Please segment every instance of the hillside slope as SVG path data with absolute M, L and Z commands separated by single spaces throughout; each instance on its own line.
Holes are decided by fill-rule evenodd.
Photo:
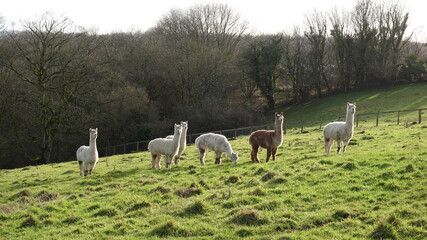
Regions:
M 377 128 L 370 119 L 358 126 L 346 154 L 325 156 L 323 147 L 322 132 L 318 125 L 308 128 L 302 133 L 297 129 L 288 129 L 275 161 L 265 162 L 265 149 L 259 153 L 261 164 L 250 163 L 250 149 L 247 135 L 229 141 L 240 157 L 238 164 L 233 164 L 226 156 L 221 165 L 214 165 L 214 153 L 208 152 L 205 166 L 200 166 L 197 152 L 193 145 L 188 146 L 179 165 L 170 169 L 152 170 L 149 152 L 101 158 L 92 175 L 81 179 L 77 162 L 42 165 L 10 170 L 0 170 L 0 239 L 161 239 L 165 238 L 222 239 L 237 239 L 245 237 L 251 239 L 427 239 L 427 122 L 396 125 L 394 121 L 383 121 Z M 358 113 L 375 100 L 388 96 L 390 102 L 398 95 L 403 99 L 389 105 L 386 110 L 427 107 L 425 95 L 420 92 L 427 84 L 420 84 L 415 87 L 390 89 L 380 93 L 361 94 L 358 102 Z M 355 92 L 352 96 L 342 95 L 342 99 L 332 96 L 325 100 L 287 109 L 288 117 L 307 116 L 343 110 L 340 102 L 353 101 Z M 400 95 L 405 91 L 415 97 L 410 101 Z M 377 104 L 386 106 L 385 102 Z
M 276 111 L 283 111 L 285 115 L 286 120 L 290 122 L 302 120 L 318 120 L 322 119 L 331 120 L 336 119 L 338 116 L 345 117 L 345 106 L 347 102 L 356 102 L 357 106 L 357 113 L 360 114 L 413 109 L 427 108 L 427 83 L 414 83 L 385 89 L 360 91 L 356 92 L 336 94 L 306 103 L 278 109 Z M 402 119 L 416 117 L 416 112 L 402 113 Z M 363 118 L 370 119 L 376 117 L 373 115 Z
M 427 233 L 427 150 L 427 123 L 408 126 L 387 126 L 359 128 L 346 154 L 324 156 L 320 129 L 309 129 L 306 134 L 287 133 L 283 147 L 278 150 L 278 159 L 273 162 L 254 164 L 250 162 L 250 152 L 246 137 L 240 137 L 230 142 L 241 157 L 237 166 L 227 159 L 220 165 L 215 165 L 213 152 L 208 153 L 206 166 L 200 166 L 195 146 L 189 146 L 180 165 L 171 169 L 151 170 L 148 152 L 100 159 L 92 176 L 80 179 L 77 162 L 54 164 L 11 170 L 0 170 L 0 239 L 150 239 L 190 237 L 201 239 L 236 239 L 244 236 L 253 239 L 339 239 L 384 238 L 427 239 Z M 261 151 L 260 158 L 265 158 L 265 151 Z

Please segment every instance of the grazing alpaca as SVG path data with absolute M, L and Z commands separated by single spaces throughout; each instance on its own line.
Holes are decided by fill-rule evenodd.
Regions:
M 283 113 L 275 113 L 275 130 L 258 130 L 252 133 L 249 138 L 249 143 L 252 147 L 251 160 L 258 163 L 260 162 L 257 155 L 259 147 L 266 148 L 267 150 L 266 162 L 270 161 L 269 160 L 271 155 L 272 155 L 274 161 L 275 159 L 277 149 L 283 142 L 283 119 L 284 121 Z
M 326 154 L 328 155 L 330 154 L 330 150 L 333 144 L 334 140 L 337 141 L 337 154 L 340 152 L 341 142 L 344 142 L 343 152 L 346 152 L 346 148 L 349 142 L 353 135 L 354 127 L 354 115 L 356 111 L 356 104 L 347 103 L 347 107 L 346 122 L 333 122 L 329 123 L 325 126 L 323 131 L 324 135 L 325 149 Z
M 181 125 L 175 123 L 174 128 L 174 132 L 173 139 L 161 138 L 157 138 L 150 141 L 148 145 L 148 149 L 151 153 L 152 157 L 152 169 L 161 169 L 160 162 L 161 155 L 165 155 L 165 162 L 166 168 L 171 168 L 172 160 L 178 152 L 179 148 L 180 141 L 182 129 L 181 130 Z
M 83 176 L 87 176 L 89 174 L 91 175 L 94 168 L 98 160 L 98 153 L 96 144 L 96 140 L 98 135 L 98 128 L 94 129 L 90 128 L 89 131 L 90 140 L 89 142 L 89 146 L 80 146 L 76 152 L 77 162 L 78 160 L 80 170 L 80 174 L 83 178 Z
M 207 133 L 200 136 L 195 140 L 195 147 L 199 150 L 200 156 L 200 161 L 201 165 L 205 165 L 205 159 L 206 153 L 208 149 L 216 152 L 215 164 L 221 164 L 221 156 L 224 151 L 232 161 L 232 162 L 236 164 L 238 160 L 238 153 L 234 153 L 232 149 L 230 144 L 225 136 L 218 134 L 211 133 Z
M 177 155 L 175 157 L 175 164 L 177 164 L 179 163 L 182 152 L 185 150 L 186 146 L 186 142 L 188 126 L 188 121 L 184 122 L 181 121 L 182 132 L 180 140 L 179 150 Z M 173 135 L 169 135 L 165 138 L 169 139 L 173 139 Z

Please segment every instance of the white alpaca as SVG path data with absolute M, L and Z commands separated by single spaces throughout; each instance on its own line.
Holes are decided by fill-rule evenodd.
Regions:
M 166 168 L 171 168 L 172 159 L 178 154 L 179 147 L 182 130 L 181 126 L 178 124 L 174 124 L 174 132 L 173 139 L 161 138 L 157 138 L 150 141 L 148 145 L 148 149 L 151 153 L 152 157 L 152 169 L 161 169 L 160 162 L 161 155 L 165 155 L 165 162 Z
M 178 154 L 175 157 L 175 164 L 178 164 L 180 160 L 181 155 L 185 149 L 186 147 L 186 139 L 188 127 L 188 121 L 184 122 L 181 121 L 180 126 L 181 124 L 182 130 Z M 174 136 L 173 135 L 169 135 L 165 138 L 169 139 L 173 139 Z
M 77 162 L 78 160 L 80 170 L 80 174 L 82 177 L 92 173 L 93 170 L 98 160 L 98 153 L 97 148 L 96 141 L 98 134 L 98 128 L 94 129 L 90 128 L 89 131 L 89 135 L 90 137 L 89 142 L 89 146 L 80 146 L 76 152 Z
M 347 107 L 346 122 L 333 122 L 329 123 L 325 126 L 323 131 L 324 135 L 325 149 L 326 154 L 328 155 L 330 154 L 330 150 L 333 144 L 334 140 L 337 141 L 337 155 L 340 151 L 342 141 L 344 144 L 343 148 L 343 152 L 346 152 L 346 148 L 351 139 L 353 135 L 354 127 L 354 115 L 356 111 L 356 104 L 347 103 Z
M 232 149 L 230 144 L 225 136 L 218 134 L 211 133 L 207 133 L 200 136 L 195 140 L 195 147 L 199 150 L 200 156 L 200 161 L 201 165 L 205 165 L 205 159 L 206 153 L 208 149 L 216 152 L 215 164 L 221 164 L 221 156 L 224 151 L 232 161 L 232 162 L 236 164 L 238 160 L 238 153 L 234 153 Z

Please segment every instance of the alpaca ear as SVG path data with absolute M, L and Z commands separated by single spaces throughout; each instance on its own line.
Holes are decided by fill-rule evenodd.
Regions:
M 96 128 L 96 132 L 98 132 L 98 128 Z

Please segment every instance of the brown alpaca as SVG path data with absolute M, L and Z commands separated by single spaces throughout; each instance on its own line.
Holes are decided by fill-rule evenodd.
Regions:
M 252 147 L 251 156 L 251 160 L 258 163 L 260 162 L 258 158 L 258 151 L 259 147 L 266 148 L 267 150 L 266 162 L 269 161 L 271 154 L 274 161 L 275 159 L 277 149 L 283 142 L 283 113 L 279 113 L 275 112 L 275 130 L 258 130 L 252 133 L 249 138 L 249 143 Z

